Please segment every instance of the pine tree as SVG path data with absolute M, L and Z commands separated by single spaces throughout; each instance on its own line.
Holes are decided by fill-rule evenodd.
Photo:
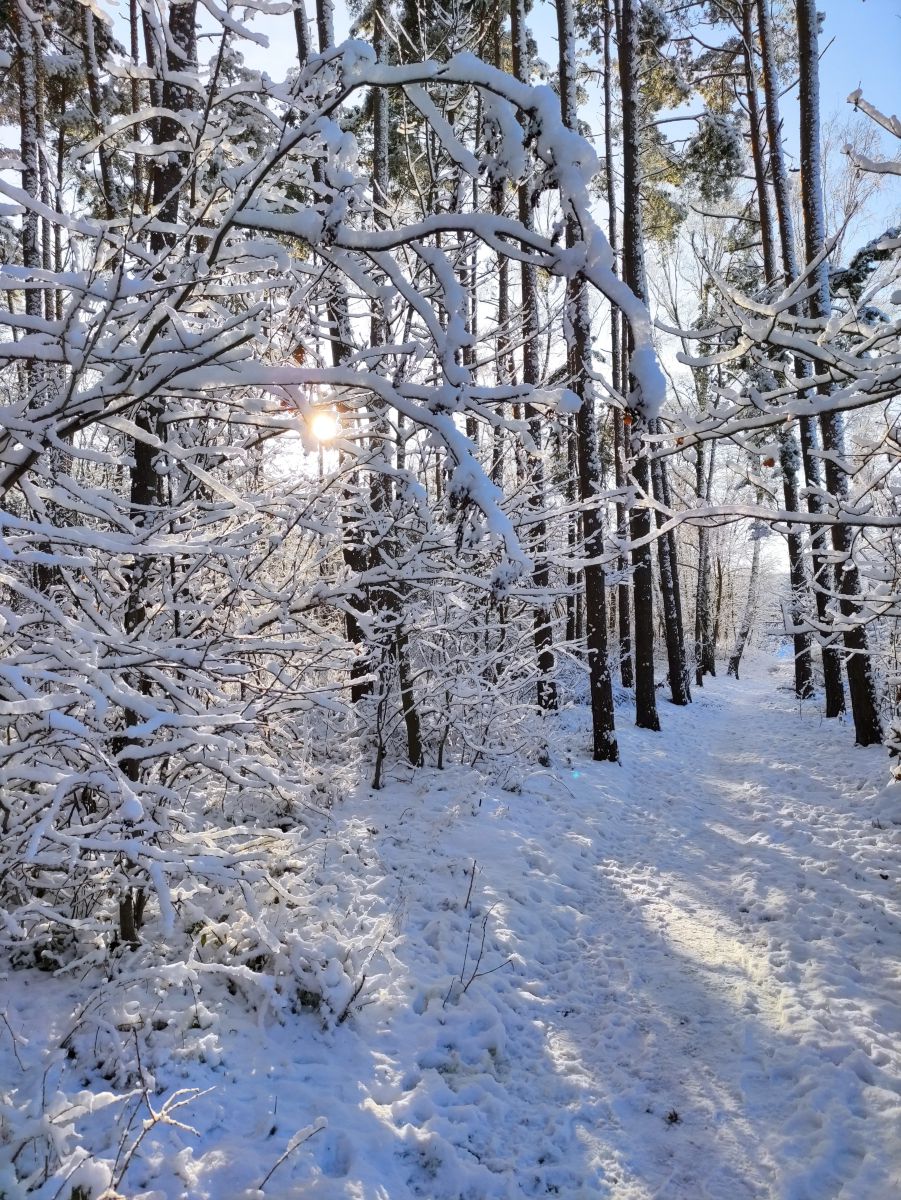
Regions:
M 840 518 L 849 498 L 848 471 L 844 464 L 845 452 L 843 422 L 840 413 L 826 411 L 820 419 L 826 487 L 834 503 L 837 518 L 832 525 L 832 543 L 836 558 L 836 587 L 842 620 L 848 682 L 856 740 L 861 746 L 881 742 L 882 734 L 867 636 L 861 613 L 859 572 L 855 560 L 851 530 Z M 805 250 L 814 289 L 808 303 L 811 317 L 825 321 L 831 313 L 827 262 L 825 258 L 825 224 L 821 181 L 820 136 L 818 15 L 813 0 L 796 0 L 799 58 L 799 94 L 801 129 L 801 176 Z M 828 395 L 830 389 L 820 387 L 817 394 Z

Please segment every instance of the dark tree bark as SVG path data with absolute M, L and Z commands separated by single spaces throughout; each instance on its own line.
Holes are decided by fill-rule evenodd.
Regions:
M 779 76 L 773 42 L 768 0 L 758 0 L 758 34 L 761 48 L 769 155 L 769 171 L 773 189 L 782 255 L 783 272 L 786 283 L 794 281 L 799 273 L 791 208 L 791 193 L 782 145 L 782 124 L 779 107 Z M 829 631 L 832 623 L 829 608 L 829 568 L 825 531 L 816 528 L 811 536 L 812 584 L 821 638 L 826 717 L 836 717 L 844 711 L 844 694 L 841 675 L 841 664 L 834 637 Z M 815 423 L 811 417 L 802 417 L 799 422 L 802 461 L 806 486 L 806 505 L 812 516 L 823 512 L 822 483 Z M 808 361 L 795 359 L 795 372 L 800 379 L 811 373 Z M 786 454 L 797 460 L 797 448 L 793 434 L 786 433 Z M 792 581 L 793 589 L 802 587 L 801 574 L 795 563 Z M 791 499 L 797 504 L 799 497 L 796 493 L 786 495 L 786 507 Z M 792 537 L 800 542 L 801 532 L 793 532 Z
M 619 260 L 619 249 L 616 182 L 614 173 L 612 57 L 611 53 L 612 13 L 612 0 L 605 0 L 603 41 L 604 49 L 604 122 L 605 168 L 608 209 L 608 236 L 616 265 Z M 617 564 L 620 577 L 616 589 L 620 678 L 623 687 L 631 688 L 634 684 L 628 567 L 626 555 L 621 553 Z M 617 407 L 613 412 L 613 449 L 615 482 L 618 492 L 622 493 L 626 485 L 626 442 L 622 411 Z M 616 307 L 611 307 L 611 371 L 614 387 L 622 389 L 623 317 Z M 622 546 L 628 539 L 627 514 L 625 503 L 620 498 L 616 504 L 617 538 Z
M 424 763 L 424 751 L 421 723 L 414 688 L 414 674 L 410 661 L 409 640 L 405 624 L 405 586 L 400 582 L 373 589 L 372 606 L 384 631 L 384 659 L 396 669 L 409 763 L 417 767 Z M 386 89 L 376 88 L 373 93 L 373 153 L 371 183 L 373 202 L 373 223 L 378 228 L 387 228 L 390 179 L 389 146 L 389 98 Z M 373 454 L 381 463 L 371 475 L 370 500 L 375 518 L 389 522 L 394 492 L 389 472 L 390 434 L 384 403 L 374 399 L 372 405 L 375 414 L 372 424 Z M 377 0 L 372 9 L 373 27 L 373 48 L 379 61 L 387 61 L 388 53 L 387 7 L 383 0 Z M 377 347 L 386 341 L 389 327 L 381 304 L 377 299 L 373 304 L 370 333 L 371 346 Z M 389 564 L 398 552 L 397 539 L 389 531 L 384 538 L 385 557 Z M 382 684 L 387 693 L 389 684 L 386 671 Z
M 623 271 L 625 280 L 639 297 L 646 298 L 640 186 L 637 23 L 639 6 L 636 0 L 623 0 L 620 23 L 619 65 L 623 115 Z M 643 729 L 659 730 L 654 673 L 653 567 L 650 544 L 651 512 L 645 503 L 633 504 L 630 516 L 630 534 L 632 541 L 635 659 L 636 724 Z M 638 396 L 635 406 L 628 411 L 629 427 L 634 455 L 631 474 L 639 498 L 651 499 L 650 466 L 641 435 L 648 430 Z
M 695 677 L 697 686 L 703 686 L 704 675 L 716 676 L 716 639 L 711 601 L 711 575 L 710 532 L 708 527 L 702 524 L 698 530 L 698 574 L 695 611 Z M 711 498 L 716 452 L 716 441 L 708 443 L 699 443 L 697 448 L 696 471 L 696 489 L 698 497 L 707 504 Z M 707 384 L 706 371 L 697 376 L 700 397 L 705 397 Z
M 538 340 L 539 325 L 537 276 L 534 266 L 523 261 L 521 270 L 523 366 L 522 379 L 524 384 L 535 385 L 541 380 Z M 534 623 L 534 641 L 538 671 L 537 697 L 539 706 L 545 710 L 555 710 L 558 706 L 551 612 L 544 604 L 535 608 Z M 545 500 L 544 470 L 540 452 L 542 433 L 538 410 L 527 402 L 524 407 L 532 439 L 539 451 L 530 464 L 532 508 L 538 513 L 543 509 Z M 528 82 L 529 75 L 524 0 L 511 0 L 511 15 L 513 74 L 523 82 Z M 547 531 L 543 520 L 533 523 L 533 584 L 538 594 L 546 594 L 550 583 L 550 572 L 547 556 Z M 532 228 L 533 219 L 530 188 L 524 180 L 518 186 L 519 221 L 527 230 Z
M 822 254 L 825 244 L 825 219 L 821 180 L 818 21 L 814 0 L 796 0 L 799 53 L 799 91 L 801 126 L 801 173 L 805 252 L 809 264 Z M 843 620 L 847 675 L 856 740 L 861 746 L 882 742 L 882 734 L 871 662 L 860 601 L 860 578 L 854 561 L 851 529 L 839 520 L 832 527 L 832 542 L 837 564 L 837 586 L 840 610 Z M 848 503 L 849 493 L 848 473 L 844 465 L 844 438 L 842 417 L 837 413 L 823 413 L 820 418 L 826 485 L 839 516 Z M 812 281 L 817 286 L 808 301 L 810 316 L 824 320 L 831 312 L 827 264 L 825 260 L 815 269 Z M 829 388 L 818 389 L 820 395 L 828 395 Z
M 592 363 L 590 322 L 584 282 L 576 277 L 568 286 L 567 301 L 570 320 L 569 372 L 573 389 L 581 401 L 576 420 L 576 443 L 586 563 L 584 570 L 585 616 L 593 731 L 593 756 L 596 761 L 618 761 L 618 746 L 616 741 L 611 676 L 608 658 L 606 596 L 606 583 L 601 560 L 604 548 L 600 493 L 602 476 L 596 422 L 590 380 Z M 557 0 L 561 109 L 564 122 L 571 128 L 576 128 L 574 28 L 572 0 Z M 579 233 L 571 216 L 566 223 L 567 245 L 574 245 Z
M 40 199 L 40 140 L 38 126 L 38 74 L 41 51 L 39 21 L 32 21 L 20 4 L 14 3 L 11 10 L 19 49 L 18 57 L 20 150 L 23 169 L 21 173 L 22 189 L 30 196 Z M 23 265 L 26 271 L 42 267 L 40 224 L 38 213 L 30 209 L 22 215 L 20 240 Z M 25 288 L 24 301 L 26 315 L 41 318 L 44 314 L 42 291 L 34 285 Z M 30 383 L 34 383 L 35 371 L 33 364 L 29 364 Z M 40 12 L 39 5 L 32 5 L 32 11 Z
M 741 623 L 737 631 L 735 644 L 727 666 L 727 675 L 738 679 L 740 663 L 752 629 L 757 610 L 759 597 L 760 559 L 760 538 L 756 537 L 754 542 L 749 580 L 749 587 Z M 757 503 L 761 503 L 762 495 L 758 492 Z
M 104 104 L 95 36 L 95 17 L 90 8 L 83 8 L 82 16 L 83 57 L 88 86 L 88 96 L 96 133 L 101 133 L 110 125 L 110 117 Z M 108 220 L 121 211 L 121 202 L 115 180 L 111 155 L 107 143 L 102 140 L 97 149 L 104 203 Z M 135 156 L 137 162 L 141 156 Z
M 658 534 L 657 543 L 663 614 L 664 633 L 667 651 L 669 678 L 672 702 L 681 707 L 691 702 L 690 686 L 686 658 L 676 542 L 673 530 Z M 667 510 L 672 507 L 665 461 L 657 459 L 652 466 L 652 483 L 655 500 Z M 664 525 L 665 515 L 657 510 L 658 530 Z M 661 429 L 659 419 L 654 425 L 654 432 L 659 433 Z
M 152 130 L 154 142 L 184 145 L 186 149 L 155 157 L 150 184 L 153 204 L 158 208 L 155 226 L 150 233 L 150 251 L 161 260 L 176 245 L 180 198 L 191 159 L 181 126 L 169 113 L 178 113 L 190 103 L 190 92 L 184 85 L 166 77 L 160 84 L 160 63 L 151 37 L 147 36 L 148 56 L 157 73 L 156 87 L 151 87 L 165 110 L 156 120 Z M 134 416 L 134 423 L 147 437 L 133 439 L 129 489 L 131 516 L 137 530 L 151 528 L 160 504 L 160 476 L 154 468 L 158 450 L 148 443 L 161 437 L 158 407 L 147 401 Z M 165 57 L 167 73 L 181 73 L 196 68 L 196 0 L 170 7 Z M 149 556 L 137 556 L 129 571 L 129 587 L 124 618 L 124 631 L 128 638 L 136 638 L 144 628 L 154 586 L 155 561 Z M 143 888 L 128 887 L 119 900 L 120 937 L 125 944 L 134 944 L 138 939 L 146 897 Z M 142 761 L 133 737 L 122 735 L 117 746 L 125 776 L 134 784 L 140 783 Z M 110 159 L 101 153 L 101 177 L 109 217 L 118 201 Z M 84 12 L 85 60 L 89 73 L 98 70 L 92 13 Z M 98 78 L 89 92 L 96 120 L 103 120 Z M 149 677 L 141 671 L 133 680 L 133 687 L 148 696 L 152 689 Z M 126 708 L 123 715 L 127 729 L 140 721 L 139 713 Z M 145 24 L 145 35 L 149 35 L 149 26 Z
M 334 5 L 333 0 L 316 0 L 316 17 L 319 51 L 323 54 L 325 50 L 334 45 L 335 38 L 334 31 Z
M 312 50 L 306 6 L 304 0 L 293 0 L 293 13 L 298 56 L 298 60 L 301 67 L 309 60 Z
M 763 146 L 762 114 L 759 109 L 754 49 L 753 0 L 742 0 L 743 38 L 752 153 L 757 189 L 765 278 L 768 285 L 775 286 L 780 275 L 774 233 L 773 206 L 768 185 Z M 803 628 L 803 607 L 808 591 L 803 542 L 800 529 L 794 526 L 789 529 L 787 543 L 790 568 L 791 603 L 790 607 L 793 630 L 795 690 L 799 698 L 809 698 L 813 691 L 813 678 L 809 632 Z M 797 481 L 797 470 L 801 458 L 793 429 L 782 429 L 780 433 L 780 465 L 786 511 L 797 511 L 800 500 Z

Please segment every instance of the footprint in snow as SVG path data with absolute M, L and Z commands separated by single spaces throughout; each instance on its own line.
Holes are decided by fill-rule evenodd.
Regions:
M 328 1131 L 325 1137 L 320 1144 L 318 1156 L 318 1162 L 323 1174 L 331 1178 L 343 1178 L 349 1173 L 352 1157 L 352 1148 L 349 1138 L 343 1133 L 339 1131 Z

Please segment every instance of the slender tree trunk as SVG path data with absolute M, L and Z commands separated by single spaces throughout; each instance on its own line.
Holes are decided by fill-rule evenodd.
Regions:
M 361 509 L 360 482 L 357 472 L 348 470 L 342 492 L 341 522 L 342 526 L 342 558 L 349 571 L 361 580 L 345 613 L 345 636 L 356 652 L 350 666 L 350 695 L 352 703 L 357 704 L 371 694 L 373 689 L 371 655 L 364 626 L 372 616 L 370 591 L 362 580 L 370 565 L 370 553 L 361 526 L 364 514 Z M 342 365 L 352 353 L 349 299 L 340 280 L 334 279 L 326 306 L 329 329 L 330 353 L 334 367 Z M 334 44 L 334 6 L 331 0 L 316 0 L 316 21 L 319 49 L 321 54 Z M 305 44 L 295 11 L 295 34 L 300 55 Z M 321 166 L 317 161 L 314 165 L 314 178 L 321 183 Z M 342 454 L 341 466 L 347 468 L 348 464 Z M 339 403 L 339 412 L 347 411 Z
M 38 129 L 38 62 L 41 51 L 38 39 L 40 25 L 32 20 L 39 5 L 26 6 L 19 0 L 12 7 L 16 38 L 19 46 L 18 61 L 20 148 L 23 169 L 21 175 L 23 191 L 36 199 L 40 198 L 40 171 L 39 167 L 40 145 Z M 23 265 L 26 271 L 39 269 L 42 264 L 40 237 L 40 222 L 37 213 L 29 209 L 22 215 L 20 240 Z M 42 291 L 32 283 L 24 292 L 25 314 L 41 318 L 44 314 Z M 29 365 L 29 381 L 32 385 L 36 380 L 36 371 Z
M 697 686 L 703 686 L 704 675 L 716 676 L 714 619 L 711 604 L 710 577 L 711 573 L 710 532 L 706 525 L 701 525 L 698 530 L 698 576 L 695 617 L 695 657 Z M 706 503 L 710 501 L 715 460 L 716 442 L 709 442 L 709 457 L 705 457 L 707 443 L 699 443 L 697 450 L 696 479 L 698 496 Z
M 130 59 L 134 73 L 130 81 L 130 101 L 132 114 L 137 114 L 142 109 L 140 81 L 137 74 L 140 67 L 140 25 L 138 0 L 129 0 Z M 132 161 L 132 179 L 131 202 L 135 211 L 143 211 L 145 188 L 142 155 L 134 154 Z M 141 122 L 134 125 L 134 140 L 139 142 L 141 134 Z
M 298 58 L 301 69 L 311 56 L 312 52 L 307 12 L 304 0 L 293 0 L 293 12 Z
M 818 16 L 813 0 L 796 0 L 799 52 L 799 90 L 801 125 L 802 208 L 804 215 L 805 250 L 808 263 L 812 263 L 825 247 L 825 220 L 821 179 L 819 82 L 818 73 Z M 837 562 L 837 587 L 844 628 L 847 673 L 856 740 L 861 746 L 881 742 L 882 736 L 875 685 L 860 601 L 860 578 L 853 556 L 852 533 L 848 526 L 840 521 L 832 525 L 832 542 Z M 823 413 L 820 418 L 827 488 L 839 515 L 849 502 L 849 480 L 844 458 L 844 434 L 842 417 L 837 413 Z M 828 266 L 825 260 L 816 268 L 812 281 L 817 286 L 808 301 L 810 316 L 825 320 L 831 312 L 828 279 Z M 818 394 L 829 395 L 829 387 L 823 387 Z
M 612 0 L 604 0 L 604 106 L 605 171 L 608 209 L 608 235 L 616 267 L 619 257 L 616 181 L 614 171 L 612 57 L 611 52 Z M 618 560 L 619 581 L 616 588 L 620 678 L 623 687 L 631 688 L 634 684 L 628 567 L 626 555 L 622 553 Z M 613 448 L 615 484 L 621 495 L 626 485 L 626 442 L 622 411 L 617 407 L 613 412 Z M 611 308 L 611 371 L 614 387 L 621 389 L 623 320 L 619 311 L 615 306 Z M 627 509 L 622 499 L 618 499 L 616 505 L 617 537 L 621 546 L 628 540 Z
M 104 100 L 95 40 L 95 18 L 91 8 L 82 8 L 83 57 L 88 86 L 88 96 L 96 134 L 101 134 L 110 127 L 111 119 Z M 97 148 L 101 182 L 107 218 L 110 219 L 121 212 L 121 203 L 115 181 L 112 160 L 109 147 L 105 141 L 101 141 Z
M 786 283 L 794 281 L 799 275 L 791 206 L 791 192 L 782 144 L 782 125 L 779 106 L 780 82 L 773 41 L 768 0 L 758 0 L 758 34 L 761 47 L 769 154 L 769 169 L 773 188 L 782 255 L 783 270 Z M 829 632 L 832 621 L 829 609 L 829 568 L 825 531 L 815 527 L 811 535 L 812 584 L 821 638 L 826 717 L 835 717 L 845 711 L 840 659 L 833 635 Z M 814 418 L 802 417 L 799 422 L 801 452 L 806 488 L 806 503 L 809 512 L 815 516 L 823 512 L 822 483 L 817 437 Z M 796 357 L 795 372 L 799 379 L 810 374 L 810 363 Z M 806 570 L 794 563 L 792 586 L 800 588 L 803 571 L 806 591 Z M 790 440 L 785 453 L 796 461 L 798 453 L 793 434 L 785 433 Z M 797 505 L 798 491 L 786 496 L 786 507 L 792 498 Z M 801 542 L 800 531 L 791 535 Z
M 658 537 L 658 542 L 663 552 L 660 556 L 661 591 L 664 608 L 664 630 L 667 647 L 672 703 L 682 706 L 691 702 L 690 684 L 685 645 L 684 629 L 677 547 L 674 530 L 670 529 Z M 672 510 L 672 505 L 666 461 L 657 459 L 653 478 L 655 498 L 667 512 Z M 658 527 L 663 524 L 665 517 L 658 509 Z M 659 418 L 654 427 L 654 431 L 659 434 L 662 428 Z
M 414 688 L 414 674 L 410 661 L 409 641 L 405 620 L 405 585 L 400 581 L 373 590 L 372 603 L 386 631 L 386 659 L 396 667 L 409 762 L 416 767 L 422 765 L 424 757 L 421 723 Z M 373 93 L 373 167 L 371 181 L 373 201 L 373 222 L 376 228 L 387 228 L 390 179 L 389 146 L 389 98 L 386 89 L 376 88 Z M 374 398 L 372 404 L 374 415 L 371 432 L 376 469 L 371 476 L 370 500 L 375 518 L 389 523 L 394 492 L 389 471 L 390 439 L 386 405 Z M 383 0 L 376 0 L 372 10 L 374 28 L 373 45 L 378 62 L 388 61 L 387 7 Z M 388 336 L 388 323 L 380 300 L 374 300 L 369 341 L 374 348 L 384 344 Z M 390 531 L 382 535 L 386 557 L 397 557 L 397 539 Z M 384 672 L 382 683 L 385 692 L 389 691 L 388 673 Z M 383 468 L 378 471 L 379 459 Z
M 602 558 L 604 549 L 601 501 L 602 477 L 593 395 L 590 382 L 592 365 L 590 320 L 584 282 L 577 278 L 569 284 L 567 298 L 571 332 L 569 362 L 571 385 L 581 402 L 576 419 L 576 437 L 586 565 L 584 569 L 585 617 L 593 728 L 593 756 L 596 761 L 617 761 L 619 756 L 615 732 L 611 674 L 608 660 L 606 586 Z M 559 69 L 562 118 L 568 127 L 577 128 L 574 31 L 572 0 L 557 0 L 557 16 L 560 52 Z M 579 233 L 571 216 L 566 223 L 567 246 L 573 246 Z
M 13 29 L 18 46 L 19 122 L 22 190 L 37 202 L 49 200 L 49 179 L 47 174 L 44 135 L 43 39 L 41 21 L 42 3 L 26 5 L 20 0 L 12 4 L 11 14 Z M 27 317 L 42 319 L 53 316 L 55 303 L 53 291 L 40 285 L 38 273 L 52 266 L 49 223 L 29 207 L 21 216 L 20 245 L 24 272 L 35 272 L 24 284 L 24 306 Z M 62 581 L 60 570 L 50 559 L 54 548 L 49 540 L 41 542 L 40 548 L 48 557 L 48 561 L 36 563 L 32 570 L 33 586 L 45 596 Z M 29 392 L 35 397 L 52 385 L 54 368 L 29 358 L 24 367 L 24 383 Z M 55 507 L 50 501 L 44 511 L 52 522 Z M 12 311 L 13 299 L 10 294 L 9 303 Z
M 316 0 L 316 18 L 319 48 L 320 53 L 324 53 L 329 48 L 333 46 L 335 41 L 334 28 L 334 5 L 333 0 Z
M 718 557 L 715 563 L 714 571 L 716 578 L 716 593 L 714 607 L 712 642 L 714 646 L 718 645 L 722 610 L 724 587 L 724 574 L 722 560 Z
M 774 233 L 773 207 L 768 186 L 763 147 L 762 116 L 759 109 L 754 49 L 753 0 L 742 0 L 743 32 L 746 84 L 750 121 L 752 154 L 757 188 L 765 278 L 769 286 L 776 286 L 780 275 Z M 795 691 L 800 698 L 808 698 L 814 691 L 809 632 L 804 629 L 802 613 L 807 592 L 807 576 L 801 532 L 797 525 L 789 528 L 787 543 L 790 568 L 791 610 L 794 650 Z M 794 431 L 784 427 L 780 432 L 780 466 L 786 510 L 790 512 L 798 511 L 799 497 L 797 478 L 800 456 Z
M 752 152 L 761 235 L 765 281 L 771 285 L 778 277 L 778 266 L 772 234 L 773 224 L 771 196 L 767 186 L 762 150 L 762 120 L 760 111 L 754 57 L 753 0 L 741 0 L 742 10 L 742 35 L 745 82 Z
M 168 113 L 177 113 L 189 105 L 189 91 L 174 79 L 166 78 L 157 85 L 164 112 L 153 123 L 154 142 L 181 145 L 186 149 L 155 157 L 150 183 L 153 202 L 157 209 L 157 226 L 150 233 L 150 252 L 161 260 L 176 245 L 180 197 L 189 164 L 189 153 L 180 124 Z M 158 409 L 152 402 L 143 404 L 133 418 L 135 426 L 147 436 L 134 438 L 132 445 L 133 460 L 129 473 L 129 497 L 132 521 L 138 530 L 151 528 L 160 504 L 160 476 L 154 466 L 159 451 L 149 443 L 161 436 Z M 165 58 L 168 73 L 181 74 L 196 66 L 196 0 L 170 8 Z M 129 586 L 124 617 L 124 630 L 127 638 L 136 638 L 145 628 L 149 608 L 153 602 L 155 563 L 151 556 L 138 556 L 128 571 Z M 128 887 L 119 898 L 120 937 L 125 944 L 135 944 L 138 939 L 146 897 L 144 889 Z M 85 63 L 88 74 L 97 73 L 98 77 L 88 88 L 96 122 L 104 119 L 92 15 L 87 9 L 84 14 Z M 135 740 L 125 734 L 117 741 L 124 775 L 136 786 L 141 780 L 142 760 Z M 111 160 L 101 146 L 101 175 L 108 215 L 113 216 L 118 200 Z M 144 696 L 152 692 L 151 680 L 141 671 L 133 679 L 133 687 Z M 136 710 L 124 709 L 125 728 L 139 724 L 140 716 Z M 160 62 L 154 49 L 152 64 L 160 76 Z M 148 49 L 155 44 L 148 37 Z
M 633 454 L 632 477 L 640 501 L 631 507 L 630 534 L 632 541 L 635 659 L 636 724 L 644 729 L 659 730 L 654 673 L 653 565 L 650 544 L 651 512 L 645 501 L 651 498 L 650 470 L 647 452 L 642 436 L 647 429 L 644 413 L 637 405 L 628 412 Z M 623 114 L 623 265 L 625 282 L 644 300 L 646 295 L 640 189 L 637 21 L 639 5 L 636 0 L 623 0 L 620 24 L 619 64 Z
M 756 617 L 759 602 L 760 554 L 761 537 L 755 537 L 753 545 L 748 593 L 741 623 L 737 632 L 735 645 L 727 667 L 727 674 L 738 679 L 740 663 Z M 763 499 L 758 492 L 758 504 Z
M 65 177 L 66 153 L 67 146 L 66 139 L 67 130 L 65 117 L 69 104 L 69 89 L 63 84 L 61 93 L 60 112 L 57 117 L 55 199 L 58 213 L 63 211 L 63 193 Z M 60 223 L 55 222 L 53 228 L 54 245 L 53 254 L 53 269 L 57 275 L 61 274 L 63 267 L 63 232 Z M 54 317 L 58 321 L 62 321 L 64 309 L 63 292 L 61 288 L 55 288 L 56 299 Z
M 496 378 L 500 388 L 514 383 L 515 377 L 515 365 L 511 348 L 510 323 L 510 288 L 509 257 L 502 250 L 497 256 L 498 284 L 498 308 L 496 346 Z M 503 479 L 503 459 L 504 441 L 502 428 L 499 423 L 493 430 L 491 476 L 493 482 L 501 486 Z M 503 178 L 498 178 L 492 182 L 492 210 L 497 216 L 504 213 L 505 185 Z M 496 21 L 494 29 L 493 44 L 494 66 L 499 70 L 503 68 L 503 62 L 500 21 Z M 504 406 L 502 401 L 499 405 L 499 418 L 503 415 Z
M 541 379 L 538 340 L 538 307 L 537 274 L 533 265 L 523 262 L 521 269 L 523 363 L 522 381 L 527 385 L 537 385 Z M 537 699 L 541 709 L 552 710 L 558 707 L 551 615 L 546 603 L 538 603 L 534 616 L 534 640 L 538 671 Z M 542 436 L 541 423 L 537 409 L 527 401 L 525 405 L 525 415 L 537 453 L 530 464 L 531 486 L 531 506 L 535 512 L 542 512 L 545 502 L 544 470 L 541 455 Z M 529 75 L 524 0 L 512 0 L 511 10 L 513 73 L 521 82 L 529 82 Z M 547 556 L 547 535 L 545 521 L 539 520 L 532 524 L 534 541 L 532 547 L 534 563 L 532 583 L 539 596 L 548 594 L 550 572 Z M 530 189 L 524 180 L 518 187 L 519 220 L 527 230 L 531 230 L 533 221 Z

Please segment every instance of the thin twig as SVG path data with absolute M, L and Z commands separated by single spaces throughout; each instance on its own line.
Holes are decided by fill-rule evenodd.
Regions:
M 473 861 L 471 872 L 469 887 L 464 905 L 464 909 L 468 908 L 472 894 L 473 887 L 477 864 L 477 860 L 475 858 Z
M 6 1009 L 0 1013 L 0 1019 L 2 1019 L 11 1037 L 13 1052 L 20 1069 L 24 1071 L 25 1069 L 21 1059 L 18 1053 L 18 1044 L 27 1045 L 29 1040 L 15 1033 L 8 1019 Z
M 314 1124 L 299 1131 L 292 1137 L 285 1150 L 266 1174 L 259 1186 L 258 1190 L 263 1191 L 266 1184 L 279 1166 L 286 1160 L 291 1153 L 321 1130 L 327 1128 L 328 1121 L 323 1117 L 318 1117 Z

